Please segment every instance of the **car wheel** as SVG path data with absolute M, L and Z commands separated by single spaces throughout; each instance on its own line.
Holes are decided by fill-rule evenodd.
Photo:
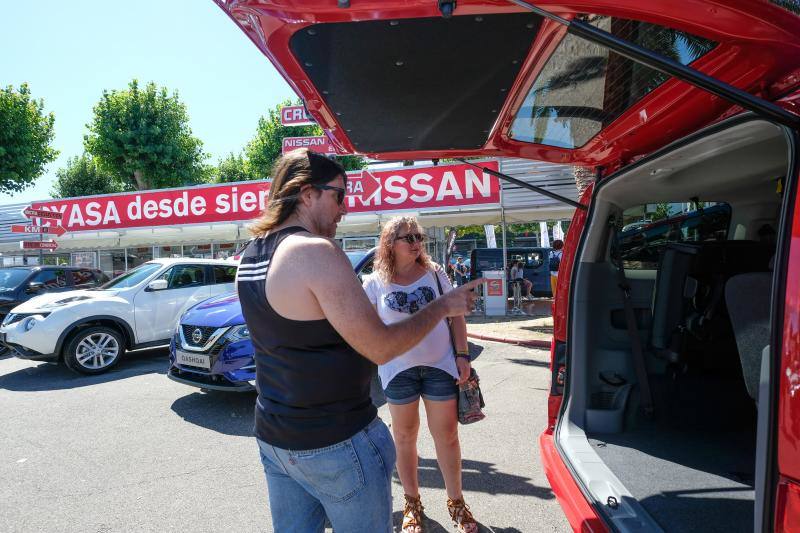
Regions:
M 117 330 L 102 326 L 97 326 L 79 330 L 68 343 L 64 352 L 64 362 L 72 370 L 84 374 L 99 374 L 108 370 L 117 364 L 124 352 L 124 344 L 122 336 Z

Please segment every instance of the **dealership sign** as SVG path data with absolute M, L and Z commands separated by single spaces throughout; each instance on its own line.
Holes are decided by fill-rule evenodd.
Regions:
M 51 250 L 55 250 L 58 248 L 58 244 L 54 241 L 50 240 L 51 241 L 20 241 L 20 249 L 33 249 L 44 250 L 42 249 Z
M 231 184 L 63 199 L 37 203 L 32 207 L 62 214 L 61 227 L 70 232 L 240 221 L 255 218 L 267 204 L 270 181 L 254 181 Z M 346 206 L 349 213 L 377 213 L 404 210 L 433 210 L 458 206 L 487 206 L 500 203 L 500 185 L 498 179 L 464 164 L 427 167 L 404 167 L 392 170 L 367 170 L 348 173 Z M 482 164 L 493 170 L 498 170 L 497 162 L 491 161 Z M 42 219 L 38 225 L 55 226 L 58 222 Z
M 11 233 L 43 234 L 53 234 L 59 236 L 63 235 L 66 231 L 62 226 L 48 226 L 26 225 L 11 225 Z
M 338 154 L 337 150 L 331 143 L 327 136 L 322 135 L 320 136 L 294 137 L 287 137 L 283 138 L 282 153 L 286 153 L 299 148 L 307 148 L 316 152 L 327 155 L 334 155 Z
M 296 126 L 311 125 L 315 124 L 314 119 L 307 114 L 304 106 L 300 105 L 296 106 L 286 106 L 281 108 L 280 112 L 281 124 L 284 126 Z

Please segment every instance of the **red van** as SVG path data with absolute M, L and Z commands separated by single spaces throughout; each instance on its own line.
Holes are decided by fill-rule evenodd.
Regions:
M 797 195 L 800 116 L 800 3 L 796 0 L 535 0 L 307 0 L 215 0 L 279 70 L 338 148 L 376 158 L 401 160 L 479 156 L 513 156 L 576 165 L 578 181 L 586 185 L 566 239 L 557 288 L 548 425 L 538 440 L 550 484 L 574 529 L 590 531 L 800 530 L 800 208 Z

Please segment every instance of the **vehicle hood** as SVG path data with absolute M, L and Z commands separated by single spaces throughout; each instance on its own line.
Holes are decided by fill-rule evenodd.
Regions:
M 14 308 L 14 313 L 26 313 L 38 311 L 52 311 L 63 307 L 79 305 L 90 302 L 96 302 L 100 300 L 117 300 L 118 291 L 108 290 L 99 291 L 89 290 L 75 290 L 66 292 L 48 293 L 36 296 Z
M 187 310 L 181 318 L 181 324 L 185 324 L 197 326 L 216 327 L 224 327 L 243 324 L 245 323 L 237 293 L 227 293 L 225 294 L 211 298 L 200 303 Z
M 709 92 L 642 66 L 568 32 L 566 26 L 508 2 L 481 0 L 456 3 L 451 18 L 444 17 L 438 6 L 451 2 L 424 0 L 359 1 L 344 9 L 330 0 L 214 0 L 262 51 L 301 98 L 310 116 L 321 126 L 339 153 L 361 153 L 373 158 L 399 160 L 470 156 L 512 156 L 581 166 L 613 168 L 654 151 L 735 111 L 735 106 Z M 766 100 L 776 101 L 800 84 L 800 16 L 774 2 L 745 0 L 673 2 L 643 2 L 639 0 L 595 0 L 591 2 L 536 0 L 535 5 L 568 21 L 577 19 L 656 52 Z M 795 114 L 797 102 L 778 102 Z

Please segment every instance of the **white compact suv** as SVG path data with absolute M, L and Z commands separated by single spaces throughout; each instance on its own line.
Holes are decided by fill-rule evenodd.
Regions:
M 168 344 L 179 318 L 185 310 L 203 300 L 233 290 L 237 265 L 223 260 L 181 258 L 154 260 L 143 264 L 98 288 L 40 295 L 14 308 L 3 320 L 0 330 L 0 341 L 9 347 L 17 357 L 33 360 L 63 362 L 74 371 L 86 374 L 102 373 L 118 363 L 125 351 Z

